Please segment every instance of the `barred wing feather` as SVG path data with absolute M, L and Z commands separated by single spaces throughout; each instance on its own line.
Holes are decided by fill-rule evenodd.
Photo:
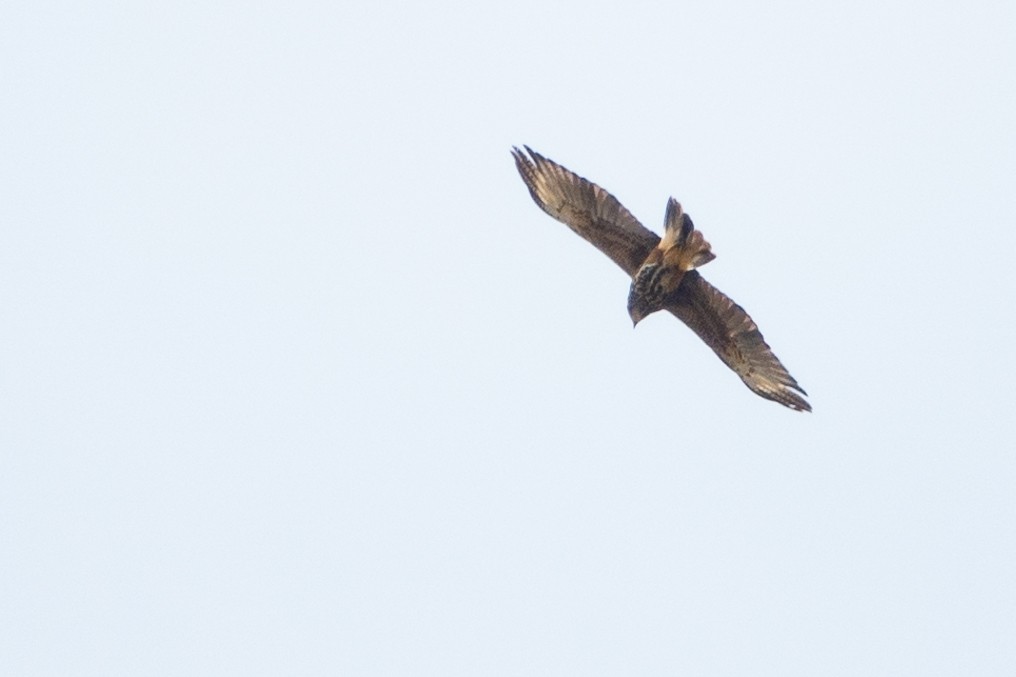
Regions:
M 798 411 L 811 411 L 811 406 L 804 398 L 807 394 L 773 353 L 757 326 L 744 309 L 703 279 L 697 271 L 689 271 L 685 276 L 680 286 L 668 301 L 666 308 L 692 329 L 744 382 L 756 394 Z
M 515 147 L 512 152 L 519 172 L 537 205 L 552 217 L 568 225 L 571 229 L 603 252 L 632 277 L 661 238 L 646 228 L 611 194 L 597 185 L 577 175 L 526 147 L 524 152 Z

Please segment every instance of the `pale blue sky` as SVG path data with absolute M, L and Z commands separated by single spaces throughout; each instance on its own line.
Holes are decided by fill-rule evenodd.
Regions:
M 902 675 L 1016 675 L 1016 472 L 1012 253 L 1016 247 L 1016 4 L 1006 1 L 968 3 L 889 2 L 505 3 L 8 3 L 0 12 L 0 451 L 0 673 L 14 675 Z M 810 394 L 815 413 L 800 415 L 753 396 L 684 325 L 660 313 L 632 330 L 625 308 L 628 280 L 608 259 L 537 209 L 517 176 L 508 149 L 523 142 L 612 191 L 649 227 L 659 230 L 668 196 L 679 198 L 719 255 L 702 274 L 749 310 L 781 358 Z

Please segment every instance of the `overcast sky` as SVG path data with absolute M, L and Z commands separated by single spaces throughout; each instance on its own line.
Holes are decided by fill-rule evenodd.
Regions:
M 999 2 L 709 3 L 9 2 L 0 14 L 0 674 L 19 675 L 1016 675 L 1016 326 L 1011 313 L 1016 286 L 1016 4 Z M 625 307 L 629 281 L 620 268 L 533 205 L 508 152 L 523 143 L 612 191 L 645 225 L 659 232 L 668 196 L 679 199 L 718 254 L 702 274 L 751 313 L 777 354 L 809 393 L 814 414 L 796 413 L 754 396 L 683 324 L 661 312 L 632 329 Z

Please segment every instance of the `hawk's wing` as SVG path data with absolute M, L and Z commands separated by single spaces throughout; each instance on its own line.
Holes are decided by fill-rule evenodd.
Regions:
M 697 271 L 688 271 L 676 291 L 668 301 L 666 308 L 691 328 L 744 382 L 754 392 L 764 398 L 775 401 L 794 410 L 811 411 L 811 405 L 801 396 L 807 394 L 799 385 L 773 353 L 755 324 L 745 310 L 703 279 Z
M 512 151 L 518 170 L 536 203 L 548 214 L 567 225 L 574 231 L 606 254 L 632 277 L 659 241 L 660 237 L 644 227 L 620 202 L 604 189 L 526 147 L 529 157 L 517 148 Z

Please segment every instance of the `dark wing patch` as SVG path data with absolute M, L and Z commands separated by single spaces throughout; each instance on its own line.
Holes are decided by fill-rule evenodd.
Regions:
M 744 382 L 756 394 L 798 411 L 811 411 L 811 405 L 802 397 L 807 395 L 774 354 L 753 321 L 744 309 L 703 279 L 697 271 L 689 271 L 685 276 L 677 291 L 667 301 L 666 308 L 691 328 Z
M 604 189 L 525 147 L 528 156 L 517 148 L 512 151 L 519 172 L 536 203 L 548 214 L 567 225 L 575 232 L 602 251 L 632 277 L 661 238 L 646 228 L 614 197 Z

